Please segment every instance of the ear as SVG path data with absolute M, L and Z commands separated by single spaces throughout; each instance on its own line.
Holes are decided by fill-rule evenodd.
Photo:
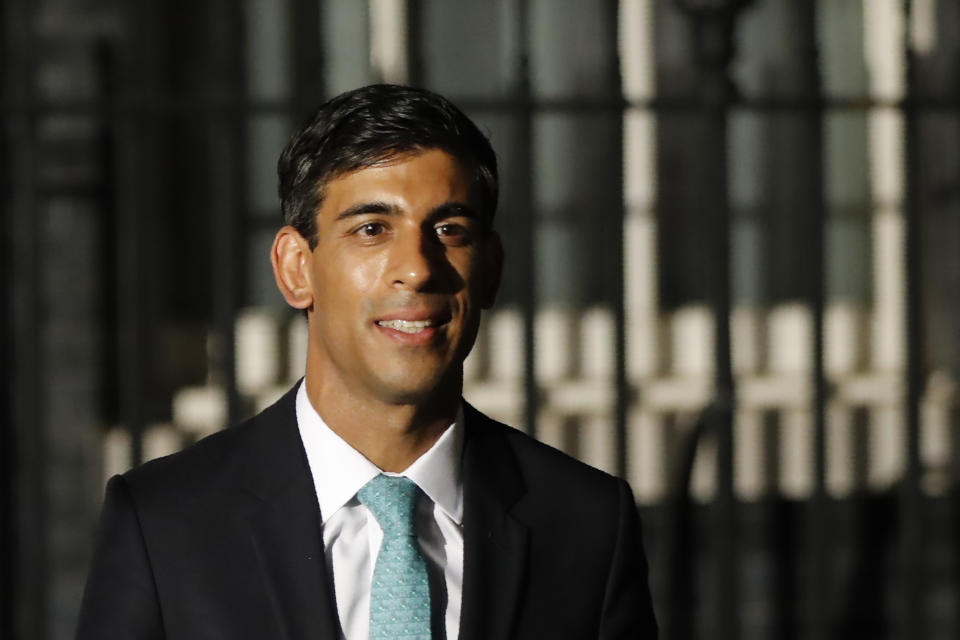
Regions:
M 483 279 L 481 295 L 481 309 L 488 309 L 493 306 L 500 284 L 502 275 L 504 254 L 501 238 L 496 231 L 490 230 L 484 242 L 483 269 Z
M 280 229 L 276 235 L 271 248 L 270 257 L 277 286 L 287 303 L 296 309 L 308 309 L 313 303 L 313 296 L 310 281 L 309 267 L 311 255 L 308 243 L 295 228 L 288 225 Z

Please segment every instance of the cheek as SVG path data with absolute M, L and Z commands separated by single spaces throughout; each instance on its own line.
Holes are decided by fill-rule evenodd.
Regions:
M 470 292 L 474 304 L 479 304 L 480 300 L 477 297 L 484 287 L 484 275 L 483 262 L 479 255 L 474 254 L 460 264 L 455 265 L 456 269 L 464 283 L 464 289 Z
M 454 269 L 464 283 L 469 284 L 476 279 L 479 271 L 481 261 L 478 252 L 473 251 L 468 252 L 448 253 L 448 262 Z
M 362 293 L 372 291 L 380 280 L 383 269 L 383 258 L 359 261 L 342 260 L 339 265 L 341 271 L 340 276 L 349 289 L 357 293 Z
M 324 279 L 328 290 L 326 297 L 332 309 L 339 309 L 344 312 L 350 309 L 362 309 L 371 302 L 381 276 L 383 259 L 359 259 L 348 254 L 340 253 L 331 256 L 325 267 Z

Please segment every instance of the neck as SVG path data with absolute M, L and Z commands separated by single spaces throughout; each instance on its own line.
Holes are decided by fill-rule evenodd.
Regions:
M 427 401 L 412 403 L 386 403 L 373 399 L 359 400 L 323 384 L 308 374 L 305 381 L 307 395 L 313 407 L 329 427 L 346 442 L 383 471 L 402 472 L 435 444 L 438 439 L 456 418 L 460 400 L 460 386 L 448 392 L 439 388 Z

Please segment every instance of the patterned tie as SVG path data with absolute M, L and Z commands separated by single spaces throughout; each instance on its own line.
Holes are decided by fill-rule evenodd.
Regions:
M 370 481 L 357 494 L 358 498 L 373 514 L 383 531 L 383 539 L 374 570 L 370 602 L 370 640 L 431 640 L 430 594 L 426 565 L 420 552 L 414 529 L 414 513 L 418 489 L 412 481 L 404 477 L 393 477 L 380 474 Z

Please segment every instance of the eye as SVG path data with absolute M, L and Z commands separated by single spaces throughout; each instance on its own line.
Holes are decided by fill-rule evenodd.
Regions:
M 465 225 L 452 222 L 443 222 L 434 227 L 438 239 L 445 244 L 455 246 L 462 246 L 469 243 L 471 239 L 471 235 L 470 231 Z
M 387 230 L 384 224 L 379 222 L 366 222 L 355 229 L 353 233 L 364 238 L 373 238 L 382 234 Z

